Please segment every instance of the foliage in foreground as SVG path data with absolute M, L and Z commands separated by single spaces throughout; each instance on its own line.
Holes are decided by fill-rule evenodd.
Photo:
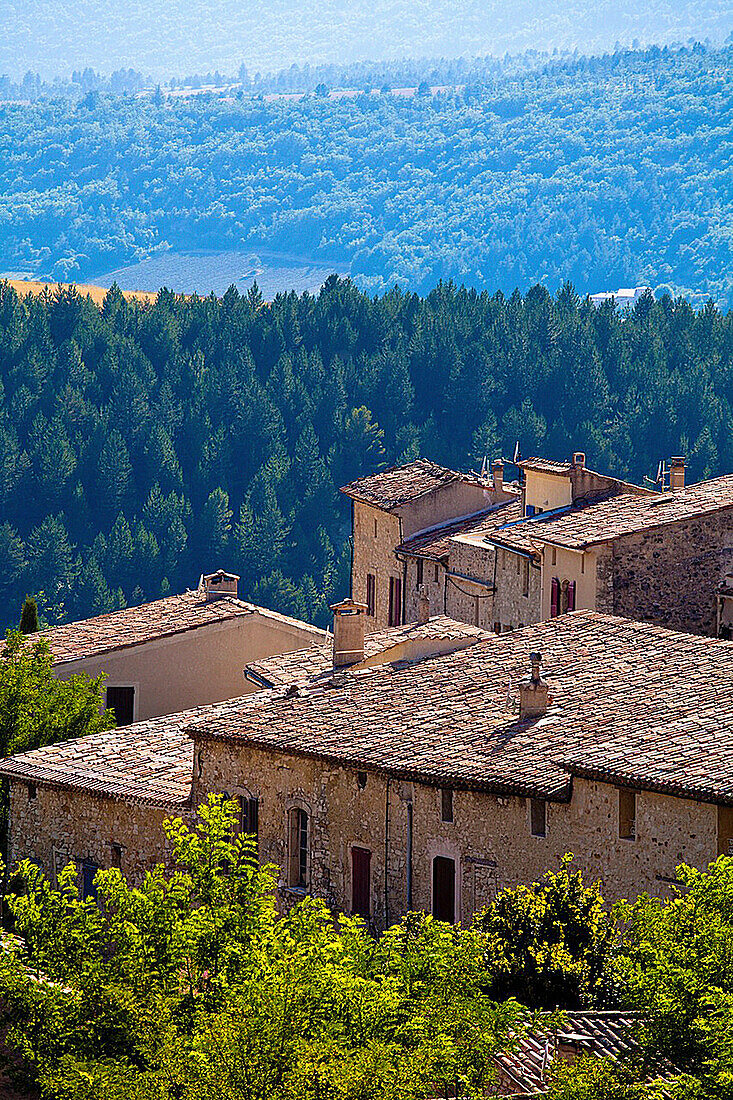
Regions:
M 490 995 L 499 1000 L 511 995 L 526 1005 L 541 1008 L 569 1008 L 594 1006 L 610 998 L 611 992 L 615 942 L 614 927 L 597 884 L 586 885 L 580 872 L 571 869 L 572 856 L 565 856 L 558 872 L 546 874 L 540 882 L 505 890 L 477 917 L 480 927 L 489 934 L 492 956 Z
M 485 997 L 485 937 L 476 930 L 459 930 L 414 913 L 376 940 L 360 919 L 340 919 L 337 926 L 323 903 L 309 898 L 280 920 L 275 914 L 273 867 L 259 867 L 252 839 L 233 835 L 235 805 L 210 796 L 193 830 L 177 820 L 165 823 L 177 866 L 170 876 L 158 866 L 136 890 L 115 869 L 97 873 L 98 901 L 79 898 L 73 864 L 62 873 L 57 891 L 31 863 L 21 865 L 27 892 L 8 901 L 19 933 L 26 940 L 33 973 L 23 969 L 17 951 L 0 965 L 0 991 L 15 1020 L 11 1038 L 35 1073 L 45 1096 L 60 1100 L 136 1100 L 153 1096 L 162 1100 L 402 1100 L 427 1095 L 482 1096 L 491 1076 L 491 1054 L 530 1017 L 514 1000 L 498 1005 Z
M 101 710 L 103 675 L 92 679 L 85 674 L 77 674 L 62 681 L 53 674 L 53 661 L 48 642 L 42 638 L 29 644 L 21 632 L 17 630 L 7 633 L 0 663 L 0 757 L 108 729 L 115 725 L 113 712 Z

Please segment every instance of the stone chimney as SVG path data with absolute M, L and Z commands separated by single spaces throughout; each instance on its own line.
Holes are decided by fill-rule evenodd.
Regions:
M 431 612 L 430 599 L 426 588 L 423 584 L 419 589 L 418 598 L 418 623 L 422 625 L 429 621 Z
M 364 660 L 364 643 L 365 623 L 364 614 L 367 609 L 366 605 L 357 603 L 348 598 L 330 607 L 334 614 L 333 635 L 333 669 L 344 668 L 358 663 Z
M 548 704 L 548 686 L 541 678 L 540 669 L 542 658 L 541 653 L 530 653 L 531 667 L 531 675 L 529 681 L 524 682 L 519 686 L 520 706 L 520 721 L 540 717 L 546 715 Z
M 588 1035 L 576 1033 L 559 1033 L 556 1039 L 556 1054 L 559 1059 L 569 1064 L 574 1064 L 582 1055 L 593 1053 L 595 1045 L 593 1038 Z
M 214 573 L 203 576 L 203 586 L 207 601 L 225 595 L 237 597 L 238 592 L 238 586 L 239 576 L 222 570 L 219 570 Z
M 585 468 L 586 456 L 584 452 L 577 451 L 573 453 L 572 464 L 573 466 L 581 469 Z
M 503 460 L 499 459 L 492 462 L 492 476 L 493 488 L 495 492 L 499 493 L 503 492 L 503 479 L 504 467 Z
M 683 489 L 685 485 L 685 456 L 676 456 L 670 458 L 670 490 L 676 490 Z

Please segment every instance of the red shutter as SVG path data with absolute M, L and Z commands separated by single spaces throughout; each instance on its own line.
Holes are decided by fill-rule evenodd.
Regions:
M 369 850 L 356 847 L 352 849 L 352 915 L 358 915 L 368 919 L 370 915 L 370 864 L 371 854 Z
M 559 612 L 560 592 L 560 583 L 559 578 L 553 576 L 551 586 L 551 607 L 550 611 L 551 617 L 557 617 Z
M 576 582 L 575 581 L 568 583 L 568 612 L 575 611 L 576 589 Z

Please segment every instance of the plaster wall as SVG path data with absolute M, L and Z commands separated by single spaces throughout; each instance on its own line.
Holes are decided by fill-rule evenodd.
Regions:
M 257 688 L 244 679 L 243 670 L 246 665 L 257 659 L 302 648 L 325 639 L 324 632 L 308 624 L 264 610 L 154 640 L 101 655 L 56 665 L 56 674 L 63 679 L 82 671 L 93 677 L 103 673 L 107 676 L 106 686 L 135 686 L 134 721 L 171 713 L 249 693 Z
M 525 508 L 529 506 L 546 511 L 568 506 L 572 503 L 572 487 L 569 475 L 560 475 L 530 470 L 525 470 L 525 477 L 524 498 Z
M 541 620 L 549 619 L 551 612 L 551 583 L 554 576 L 561 581 L 561 593 L 567 593 L 567 583 L 576 582 L 575 609 L 596 609 L 597 586 L 596 569 L 596 555 L 593 551 L 577 552 L 558 547 L 545 545 L 543 549 L 542 566 L 542 603 Z M 566 611 L 568 607 L 561 604 L 561 612 Z M 564 595 L 565 603 L 568 597 Z

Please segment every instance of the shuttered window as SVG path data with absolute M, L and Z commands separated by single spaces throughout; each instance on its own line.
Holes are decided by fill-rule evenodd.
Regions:
M 559 613 L 560 601 L 560 583 L 559 578 L 553 576 L 551 584 L 551 598 L 550 617 L 557 617 Z
M 568 584 L 567 597 L 567 610 L 570 612 L 575 610 L 576 602 L 576 582 L 573 581 Z
M 376 607 L 376 576 L 368 572 L 366 579 L 366 596 L 367 614 L 371 617 L 375 617 Z
M 402 582 L 400 578 L 390 577 L 389 604 L 389 626 L 397 626 L 401 625 L 402 606 Z

